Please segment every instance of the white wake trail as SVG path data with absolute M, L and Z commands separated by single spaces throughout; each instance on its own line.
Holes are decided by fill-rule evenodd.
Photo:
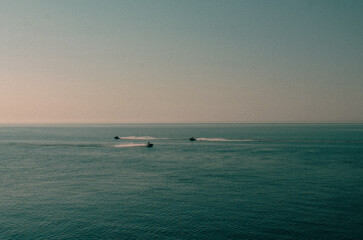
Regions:
M 232 142 L 243 142 L 254 141 L 249 139 L 241 140 L 226 139 L 224 138 L 198 138 L 195 140 L 200 141 L 217 141 Z
M 125 137 L 119 137 L 120 139 L 131 140 L 148 140 L 163 139 L 169 139 L 167 138 L 157 138 L 149 136 L 129 136 Z
M 118 148 L 133 147 L 144 147 L 147 145 L 145 144 L 136 144 L 131 143 L 127 144 L 123 144 L 113 145 L 113 146 Z

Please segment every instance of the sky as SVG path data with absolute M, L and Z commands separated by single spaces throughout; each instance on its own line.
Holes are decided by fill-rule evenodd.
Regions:
M 0 123 L 131 123 L 206 122 L 363 122 L 363 1 L 345 0 L 222 0 L 58 0 L 0 0 Z

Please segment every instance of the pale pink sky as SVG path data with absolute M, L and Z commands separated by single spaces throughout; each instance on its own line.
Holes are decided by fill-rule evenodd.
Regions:
M 363 57 L 363 19 L 362 15 L 363 1 L 330 1 L 328 6 L 322 1 L 163 1 L 35 1 L 4 1 L 0 5 L 0 123 L 119 122 L 328 122 L 363 122 L 363 71 L 361 65 Z

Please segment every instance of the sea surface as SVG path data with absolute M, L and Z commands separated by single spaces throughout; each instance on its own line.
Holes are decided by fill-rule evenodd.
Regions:
M 0 239 L 363 239 L 363 124 L 110 124 L 80 125 L 0 125 Z M 149 141 L 155 145 L 152 149 L 144 146 Z M 188 141 L 193 136 L 197 141 Z M 121 139 L 114 139 L 116 135 Z

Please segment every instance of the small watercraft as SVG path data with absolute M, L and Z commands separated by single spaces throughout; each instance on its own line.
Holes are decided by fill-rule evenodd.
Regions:
M 116 136 L 115 135 L 114 139 L 120 139 L 120 137 Z
M 197 140 L 193 137 L 189 138 L 190 141 L 195 141 Z
M 148 142 L 146 146 L 147 147 L 151 148 L 152 146 L 153 148 L 153 144 L 149 142 Z

